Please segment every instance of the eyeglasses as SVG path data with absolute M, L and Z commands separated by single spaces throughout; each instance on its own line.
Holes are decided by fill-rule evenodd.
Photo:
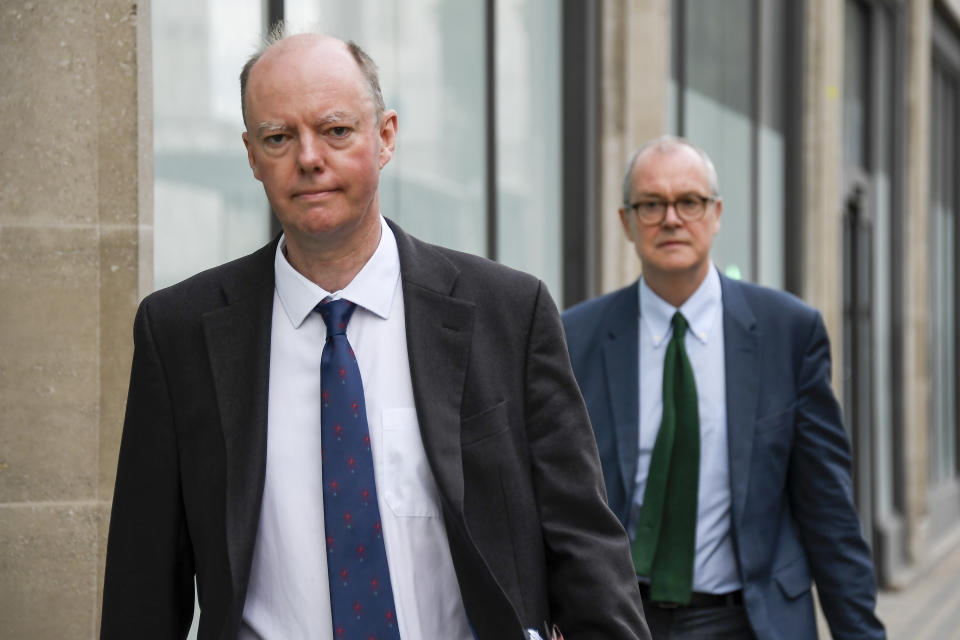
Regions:
M 707 203 L 717 201 L 716 197 L 707 197 L 694 194 L 689 194 L 672 201 L 657 198 L 643 199 L 627 205 L 629 209 L 635 211 L 641 223 L 645 225 L 652 226 L 661 224 L 665 218 L 668 209 L 671 204 L 679 218 L 686 222 L 694 222 L 702 218 L 706 210 Z

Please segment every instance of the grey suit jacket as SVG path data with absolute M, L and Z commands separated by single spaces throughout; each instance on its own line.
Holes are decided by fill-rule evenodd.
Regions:
M 839 406 L 831 389 L 829 340 L 819 313 L 787 293 L 721 277 L 728 446 L 731 502 L 730 524 L 747 613 L 758 640 L 812 640 L 817 637 L 810 580 L 815 579 L 821 603 L 835 639 L 884 639 L 884 628 L 874 615 L 876 588 L 872 561 L 853 505 L 850 450 Z M 636 283 L 569 309 L 563 316 L 574 371 L 582 389 L 598 443 L 611 508 L 625 524 L 633 501 L 639 438 L 638 290 Z
M 606 503 L 597 450 L 567 356 L 558 314 L 542 282 L 480 258 L 421 243 L 392 224 L 399 248 L 408 348 L 416 407 L 427 457 L 438 486 L 449 543 L 468 617 L 479 639 L 522 638 L 522 629 L 554 621 L 569 638 L 648 638 L 625 533 Z M 199 638 L 235 638 L 247 591 L 264 481 L 275 241 L 255 253 L 148 296 L 140 306 L 135 324 L 135 350 L 108 543 L 102 624 L 102 638 L 183 638 L 192 619 L 194 574 L 200 593 Z

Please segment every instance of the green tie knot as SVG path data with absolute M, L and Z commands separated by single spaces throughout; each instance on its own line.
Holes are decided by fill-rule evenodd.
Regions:
M 686 319 L 680 311 L 678 311 L 673 315 L 671 323 L 673 327 L 674 333 L 673 339 L 679 340 L 683 340 L 688 326 Z

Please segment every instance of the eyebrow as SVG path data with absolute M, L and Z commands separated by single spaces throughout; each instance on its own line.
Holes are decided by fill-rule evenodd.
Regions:
M 636 195 L 636 198 L 661 199 L 667 199 L 663 194 L 654 192 L 641 192 Z M 705 197 L 709 197 L 704 195 L 696 190 L 690 190 L 682 191 L 677 194 L 676 197 L 692 196 Z
M 347 121 L 354 126 L 358 125 L 360 121 L 360 118 L 343 111 L 334 111 L 315 120 L 315 126 L 322 126 L 338 122 Z
M 259 123 L 257 129 L 258 133 L 262 134 L 266 132 L 284 131 L 288 126 L 284 123 L 266 121 Z
M 334 111 L 317 119 L 313 122 L 315 127 L 320 127 L 338 122 L 346 121 L 356 127 L 360 122 L 360 118 L 343 111 Z M 266 121 L 259 123 L 257 128 L 258 134 L 263 135 L 264 133 L 284 131 L 288 128 L 288 124 L 281 122 L 277 122 Z

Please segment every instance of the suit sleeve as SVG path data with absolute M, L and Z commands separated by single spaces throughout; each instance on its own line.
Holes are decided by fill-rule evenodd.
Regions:
M 884 628 L 874 613 L 876 589 L 872 559 L 863 537 L 853 501 L 850 448 L 840 409 L 830 383 L 830 354 L 828 337 L 820 315 L 816 314 L 812 329 L 801 356 L 798 381 L 797 421 L 788 478 L 789 495 L 800 537 L 804 545 L 823 610 L 835 639 L 885 639 Z
M 134 326 L 134 353 L 108 539 L 101 628 L 101 638 L 186 638 L 194 609 L 194 563 L 184 518 L 179 479 L 177 449 L 170 398 L 165 373 L 151 328 L 147 304 L 143 303 L 138 311 Z
M 558 312 L 545 287 L 541 282 L 531 324 L 526 359 L 526 421 L 534 483 L 547 555 L 548 585 L 551 611 L 555 622 L 566 638 L 589 639 L 649 638 L 631 558 L 628 539 L 619 522 L 607 506 L 598 454 L 586 410 L 571 369 Z

